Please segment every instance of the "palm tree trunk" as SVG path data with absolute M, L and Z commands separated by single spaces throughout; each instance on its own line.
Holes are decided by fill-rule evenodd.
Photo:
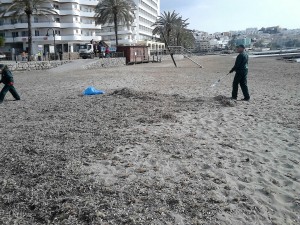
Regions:
M 118 25 L 117 14 L 114 14 L 114 28 L 115 32 L 116 44 L 116 48 L 118 45 Z
M 168 29 L 167 34 L 167 38 L 166 42 L 168 42 L 165 44 L 169 45 L 170 43 L 170 31 Z
M 28 25 L 28 61 L 31 61 L 32 49 L 32 25 L 31 18 L 31 14 L 27 13 L 29 14 L 25 14 L 27 15 Z

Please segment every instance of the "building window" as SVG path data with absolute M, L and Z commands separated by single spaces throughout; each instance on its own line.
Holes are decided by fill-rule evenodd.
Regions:
M 39 36 L 39 30 L 35 30 L 35 36 Z
M 34 23 L 38 23 L 38 17 L 34 17 Z
M 22 36 L 23 37 L 29 36 L 28 35 L 28 31 L 23 31 L 21 32 Z
M 18 32 L 12 32 L 12 37 L 18 37 L 19 36 Z
M 60 18 L 55 18 L 55 22 L 60 23 Z
M 53 5 L 54 9 L 58 10 L 59 9 L 59 5 L 55 4 Z
M 11 20 L 11 24 L 16 24 L 17 23 L 17 19 L 12 18 Z

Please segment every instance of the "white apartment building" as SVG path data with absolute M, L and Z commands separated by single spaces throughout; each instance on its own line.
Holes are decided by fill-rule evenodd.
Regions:
M 246 34 L 249 35 L 258 34 L 258 28 L 247 28 L 246 30 Z
M 200 40 L 196 42 L 197 44 L 198 49 L 197 50 L 201 52 L 209 52 L 211 49 L 210 41 L 208 40 Z
M 73 51 L 76 45 L 74 43 L 84 42 L 85 43 L 89 42 L 93 39 L 97 41 L 102 39 L 100 34 L 101 26 L 96 26 L 94 19 L 94 7 L 98 4 L 98 0 L 53 0 L 52 3 L 57 13 L 52 15 L 44 16 L 33 16 L 32 21 L 33 50 L 33 54 L 37 54 L 39 51 L 48 52 L 52 49 L 48 46 L 54 45 L 54 39 L 55 37 L 56 50 L 64 52 Z M 26 16 L 15 19 L 6 15 L 0 19 L 0 35 L 5 37 L 6 46 L 5 46 L 4 51 L 10 51 L 13 47 L 17 52 L 25 50 L 28 46 L 28 29 Z M 1 7 L 5 7 L 5 4 L 9 4 L 13 0 L 1 0 Z M 46 36 L 48 30 L 49 36 Z
M 118 35 L 119 33 L 119 45 L 133 45 L 142 44 L 150 46 L 151 50 L 157 48 L 157 49 L 164 48 L 164 44 L 155 42 L 155 38 L 152 34 L 153 29 L 152 25 L 156 22 L 157 18 L 160 14 L 160 0 L 134 0 L 136 5 L 135 18 L 134 23 L 128 28 L 125 26 L 119 26 Z M 103 40 L 110 42 L 113 46 L 115 43 L 115 37 L 114 28 L 112 24 L 102 25 L 101 35 Z

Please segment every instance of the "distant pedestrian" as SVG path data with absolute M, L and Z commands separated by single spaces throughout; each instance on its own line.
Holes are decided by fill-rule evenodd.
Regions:
M 232 98 L 233 100 L 237 100 L 238 92 L 238 86 L 240 85 L 244 96 L 243 101 L 249 101 L 250 97 L 247 84 L 248 66 L 248 55 L 245 51 L 245 47 L 244 45 L 240 45 L 237 47 L 237 51 L 239 54 L 236 59 L 234 67 L 230 70 L 230 74 L 231 73 L 235 71 L 236 73 L 233 81 L 232 94 Z
M 106 47 L 105 52 L 105 57 L 108 58 L 110 57 L 110 52 L 109 47 Z
M 104 44 L 103 41 L 100 41 L 98 44 L 97 49 L 98 47 L 99 57 L 99 58 L 103 58 L 105 55 L 105 51 L 103 51 Z
M 13 76 L 11 72 L 6 65 L 2 64 L 0 64 L 1 78 L 0 83 L 3 83 L 4 85 L 4 86 L 0 93 L 0 104 L 3 103 L 4 98 L 6 94 L 8 91 L 12 94 L 15 99 L 16 100 L 20 100 L 20 97 L 16 90 L 14 86 L 14 81 Z
M 46 61 L 46 55 L 47 55 L 46 51 L 43 51 L 43 61 Z
M 22 59 L 22 61 L 25 61 L 26 59 L 26 53 L 23 51 L 21 55 Z

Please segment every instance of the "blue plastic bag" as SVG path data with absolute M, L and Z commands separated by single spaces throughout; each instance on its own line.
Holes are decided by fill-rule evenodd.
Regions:
M 94 87 L 90 86 L 88 87 L 83 91 L 83 95 L 95 95 L 104 94 L 105 92 L 100 90 L 96 90 Z

